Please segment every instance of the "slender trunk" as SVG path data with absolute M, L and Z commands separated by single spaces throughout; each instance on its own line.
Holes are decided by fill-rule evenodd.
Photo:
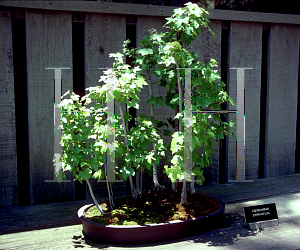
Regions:
M 115 208 L 113 201 L 113 193 L 111 185 L 112 184 L 108 182 L 108 179 L 107 182 L 107 186 L 109 197 L 109 202 L 111 210 L 114 210 Z
M 136 175 L 136 190 L 139 196 L 140 195 L 141 197 L 142 193 L 142 188 L 143 172 L 143 168 L 141 168 L 141 172 L 140 174 L 137 170 Z
M 191 177 L 191 182 L 190 186 L 191 190 L 191 194 L 195 194 L 196 192 L 194 184 L 195 182 L 195 177 L 193 174 Z
M 129 148 L 127 142 L 127 133 L 125 125 L 125 121 L 123 113 L 120 102 L 116 104 L 118 105 L 120 112 L 121 116 L 124 129 L 125 139 L 125 143 L 128 155 L 130 153 Z M 132 175 L 130 173 L 129 178 L 130 184 L 132 197 L 135 198 L 137 198 L 137 194 L 135 189 L 133 183 Z
M 177 192 L 176 185 L 176 181 L 172 183 L 172 190 L 173 192 Z
M 177 119 L 175 119 L 175 132 L 179 131 L 179 120 Z M 176 105 L 175 112 L 175 116 L 179 111 L 179 105 Z M 177 92 L 175 93 L 178 93 L 178 88 L 177 86 L 176 89 Z
M 137 194 L 141 195 L 139 194 L 141 194 L 140 188 L 140 184 L 139 186 L 140 182 L 140 175 L 138 171 L 138 169 L 135 174 L 136 176 L 136 188 Z
M 179 131 L 179 120 L 177 119 L 175 119 L 175 131 Z M 176 183 L 177 182 L 173 182 L 172 185 L 172 190 L 173 192 L 177 192 Z M 176 115 L 179 111 L 179 105 L 176 105 L 175 114 Z M 178 93 L 179 93 L 178 86 L 177 84 L 176 91 Z M 177 77 L 178 75 L 178 69 L 177 71 Z M 179 62 L 176 62 L 176 66 L 178 63 Z
M 182 110 L 182 92 L 180 80 L 180 73 L 179 64 L 177 60 L 176 59 L 177 72 L 178 84 L 179 100 L 179 111 L 181 114 Z M 183 123 L 179 122 L 179 132 L 182 132 L 182 124 Z
M 151 80 L 150 69 L 151 68 L 147 69 L 147 76 L 149 92 L 149 98 L 152 98 L 153 94 L 152 91 Z M 158 182 L 157 166 L 158 165 L 154 164 L 153 169 L 153 181 L 155 186 L 160 184 Z M 152 104 L 150 104 L 150 109 L 151 117 L 154 117 L 154 105 Z M 153 142 L 153 150 L 155 150 L 155 146 Z
M 179 131 L 179 122 L 176 118 L 175 121 L 175 131 Z M 176 183 L 177 182 L 173 182 L 172 185 L 172 190 L 173 192 L 177 192 Z M 175 110 L 175 114 L 177 114 L 179 111 L 179 105 L 177 105 Z M 177 93 L 178 91 L 178 86 L 177 88 Z
M 140 190 L 141 194 L 140 192 L 141 195 L 143 191 L 142 185 L 143 177 L 143 166 L 141 169 L 140 185 Z
M 129 178 L 130 183 L 131 193 L 133 198 L 137 198 L 137 193 L 133 183 L 132 175 L 130 173 Z
M 125 124 L 126 125 L 125 128 L 128 133 L 129 129 L 129 121 L 126 121 Z M 126 104 L 126 110 L 129 115 L 129 109 Z
M 154 163 L 153 168 L 153 182 L 156 190 L 157 189 L 162 189 L 166 188 L 164 186 L 159 184 L 158 177 L 158 170 L 157 165 L 158 164 Z M 147 69 L 147 77 L 149 92 L 149 98 L 151 99 L 153 95 L 151 83 L 151 78 L 150 69 L 151 68 Z M 155 118 L 154 117 L 154 104 L 151 104 L 150 107 L 151 117 Z M 155 145 L 153 142 L 153 148 L 154 152 L 156 150 Z
M 179 64 L 177 60 L 176 59 L 177 75 L 178 86 L 179 100 L 179 112 L 182 113 L 182 92 L 180 78 L 180 73 Z M 183 179 L 182 184 L 181 202 L 183 204 L 187 204 L 187 200 L 186 185 L 186 181 L 187 180 Z M 179 122 L 179 132 L 182 132 L 182 124 L 183 123 Z
M 182 185 L 183 183 L 182 187 L 181 200 L 181 204 L 186 204 L 187 206 L 187 199 L 186 184 L 186 180 L 184 179 L 183 178 Z
M 97 209 L 99 210 L 102 215 L 103 215 L 105 214 L 101 207 L 99 205 L 95 197 L 90 183 L 88 179 L 86 181 L 88 185 L 90 192 L 91 195 L 95 205 L 96 205 Z

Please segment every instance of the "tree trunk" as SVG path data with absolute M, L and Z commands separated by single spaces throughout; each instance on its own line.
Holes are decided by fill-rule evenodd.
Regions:
M 158 177 L 158 172 L 157 165 L 158 164 L 154 163 L 153 168 L 153 182 L 156 190 L 164 189 L 165 188 L 164 186 L 159 184 Z M 147 77 L 149 92 L 149 98 L 151 99 L 153 95 L 151 83 L 151 78 L 150 69 L 151 68 L 147 69 Z M 151 117 L 155 118 L 154 117 L 154 106 L 152 103 L 150 106 Z M 155 145 L 153 142 L 153 148 L 154 152 L 156 150 Z
M 113 193 L 111 185 L 112 184 L 108 182 L 108 179 L 107 182 L 107 186 L 109 197 L 109 202 L 111 210 L 114 210 L 115 208 L 113 201 Z
M 101 207 L 99 205 L 95 197 L 90 183 L 88 179 L 86 181 L 88 185 L 90 192 L 91 195 L 95 205 L 102 215 L 103 215 L 105 214 Z
M 120 102 L 116 104 L 118 105 L 120 112 L 121 116 L 124 129 L 125 138 L 125 142 L 127 150 L 128 155 L 130 153 L 129 148 L 127 142 L 127 132 L 125 124 L 125 121 L 123 113 Z M 137 193 L 134 187 L 133 182 L 132 176 L 130 173 L 129 178 L 130 184 L 132 197 L 135 198 L 137 198 Z
M 196 192 L 194 185 L 195 181 L 195 176 L 193 175 L 191 175 L 191 182 L 190 186 L 191 190 L 191 194 L 195 194 Z
M 172 183 L 172 190 L 173 192 L 177 192 L 176 185 L 176 181 Z
M 179 100 L 179 112 L 182 113 L 182 92 L 180 78 L 180 73 L 179 64 L 177 60 L 176 59 L 177 75 L 178 86 Z M 183 204 L 187 204 L 186 184 L 186 180 L 184 179 L 183 179 L 182 184 L 181 202 Z M 181 132 L 183 131 L 182 124 L 179 120 L 179 132 Z
M 140 190 L 141 194 L 140 192 L 141 195 L 143 191 L 142 185 L 143 179 L 143 168 L 141 168 L 141 172 L 140 183 Z
M 186 184 L 186 180 L 184 179 L 183 178 L 182 185 L 183 183 L 182 188 L 181 199 L 181 203 L 182 205 L 186 204 L 187 206 L 187 199 Z
M 179 120 L 177 119 L 175 119 L 175 131 L 179 131 Z M 172 191 L 177 192 L 176 183 L 177 182 L 173 182 L 172 185 Z M 175 114 L 177 114 L 179 111 L 179 105 L 177 105 L 175 110 Z M 178 92 L 178 84 L 176 88 L 177 94 Z M 177 73 L 178 75 L 178 72 Z
M 135 173 L 136 177 L 136 190 L 137 194 L 141 195 L 140 184 L 140 175 L 138 171 L 138 169 Z
M 178 85 L 179 101 L 179 111 L 181 114 L 182 110 L 182 92 L 180 78 L 180 73 L 179 64 L 177 60 L 176 59 L 177 75 L 178 81 Z M 182 124 L 183 123 L 179 122 L 179 130 L 177 131 L 182 132 Z

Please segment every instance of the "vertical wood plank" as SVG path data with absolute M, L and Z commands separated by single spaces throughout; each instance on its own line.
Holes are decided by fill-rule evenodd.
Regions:
M 165 18 L 161 17 L 143 16 L 138 16 L 137 23 L 137 47 L 140 47 L 140 43 L 144 36 L 149 36 L 150 34 L 149 30 L 153 28 L 157 30 L 158 33 L 167 31 L 167 29 L 162 27 L 166 22 Z M 138 95 L 140 101 L 140 105 L 137 111 L 137 116 L 144 114 L 151 117 L 150 103 L 149 105 L 146 100 L 150 99 L 149 94 L 149 87 L 145 85 Z M 164 103 L 163 107 L 154 106 L 154 118 L 161 121 L 168 123 L 167 118 L 171 117 L 173 119 L 175 115 L 175 111 L 168 107 Z M 158 176 L 159 182 L 167 183 L 169 180 L 167 176 L 163 174 L 164 165 L 169 165 L 167 159 L 172 152 L 167 152 L 165 157 L 162 158 L 158 167 Z M 166 90 L 164 87 L 157 85 L 152 85 L 152 93 L 154 97 L 165 96 Z M 171 142 L 171 137 L 167 137 L 160 133 L 160 135 L 164 142 L 170 144 Z M 160 78 L 151 75 L 151 83 L 158 82 Z M 174 133 L 173 128 L 169 125 L 169 129 Z M 143 74 L 147 75 L 146 70 Z
M 258 23 L 232 22 L 230 29 L 230 43 L 229 63 L 230 67 L 245 68 L 247 67 L 254 68 L 245 70 L 244 86 L 245 90 L 245 161 L 245 180 L 251 180 L 258 179 L 259 151 L 260 118 L 260 100 L 261 78 L 262 43 L 262 24 Z M 236 141 L 231 135 L 228 139 L 228 180 L 235 180 L 237 167 L 236 159 Z M 229 96 L 233 98 L 236 104 L 237 92 L 237 70 L 231 69 L 233 70 L 229 70 Z M 236 123 L 236 114 L 232 112 L 229 116 L 230 120 L 234 119 Z M 237 109 L 230 104 L 229 109 Z M 236 128 L 233 128 L 234 133 L 236 134 Z M 242 124 L 238 126 L 244 126 Z
M 266 158 L 265 163 L 266 173 L 266 177 L 272 177 L 291 174 L 295 174 L 295 158 L 296 136 L 297 106 L 298 72 L 299 74 L 299 26 L 294 25 L 272 24 L 269 39 L 269 54 L 268 75 L 267 106 L 266 129 Z
M 198 54 L 199 56 L 199 61 L 202 61 L 206 63 L 210 61 L 211 58 L 215 59 L 218 62 L 219 66 L 217 70 L 218 70 L 219 74 L 222 72 L 220 72 L 221 54 L 221 21 L 217 20 L 210 20 L 211 22 L 209 25 L 211 29 L 215 35 L 215 38 L 208 29 L 203 27 L 203 32 L 200 30 L 200 33 L 196 40 L 191 43 L 188 47 L 189 50 L 194 52 Z
M 109 57 L 109 54 L 118 52 L 122 53 L 123 43 L 126 39 L 126 16 L 124 15 L 90 13 L 86 13 L 85 18 L 85 84 L 86 88 L 104 84 L 98 82 L 101 76 L 105 70 L 99 70 L 99 68 L 112 68 L 115 59 Z M 96 196 L 103 198 L 108 196 L 105 182 L 101 182 L 97 183 L 93 178 L 90 181 Z M 125 183 L 115 182 L 113 187 L 119 187 L 119 190 L 122 190 L 121 195 L 124 190 L 125 193 Z M 115 104 L 115 112 L 119 114 L 118 106 Z M 87 191 L 87 197 L 91 198 L 89 190 Z M 119 195 L 116 190 L 114 190 L 115 197 Z M 123 105 L 123 113 L 125 110 L 125 105 Z
M 200 29 L 200 33 L 196 40 L 191 43 L 188 47 L 189 51 L 193 51 L 199 55 L 199 61 L 205 62 L 205 63 L 209 62 L 211 58 L 215 59 L 218 63 L 217 71 L 221 76 L 221 30 L 222 32 L 221 25 L 221 21 L 217 20 L 210 20 L 211 22 L 209 25 L 215 35 L 215 38 L 208 29 L 204 28 L 202 33 Z M 208 184 L 219 184 L 219 145 L 216 141 L 214 148 L 215 153 L 212 156 L 213 161 L 210 167 L 204 169 L 205 183 Z
M 99 70 L 99 68 L 112 68 L 114 62 L 114 58 L 108 57 L 110 53 L 122 52 L 123 47 L 123 43 L 126 39 L 126 15 L 116 15 L 92 13 L 86 13 L 85 20 L 85 84 L 86 88 L 93 87 L 98 85 L 103 84 L 103 82 L 99 83 L 100 76 L 102 76 L 104 71 L 103 69 Z M 119 111 L 117 105 L 115 105 L 115 110 L 119 115 Z M 123 109 L 123 112 L 125 112 L 125 105 L 122 105 Z
M 0 118 L 0 176 L 0 207 L 13 206 L 17 206 L 17 161 L 16 144 L 15 111 L 14 88 L 13 63 L 12 37 L 11 22 L 11 10 L 0 10 L 0 32 L 1 36 L 0 43 Z
M 109 57 L 110 53 L 122 52 L 123 47 L 123 43 L 126 39 L 126 15 L 95 14 L 97 13 L 86 13 L 85 20 L 85 49 L 86 67 L 85 65 L 86 73 L 86 88 L 95 86 L 99 85 L 98 81 L 103 73 L 103 70 L 99 70 L 99 68 L 112 68 L 114 59 Z
M 69 12 L 62 12 L 38 10 L 26 10 L 26 33 L 27 55 L 28 93 L 29 137 L 31 184 L 32 192 L 31 203 L 34 204 L 46 203 L 56 201 L 74 200 L 74 182 L 64 183 L 46 183 L 45 180 L 52 180 L 54 175 L 53 159 L 54 153 L 54 129 L 53 125 L 54 119 L 54 111 L 53 107 L 54 101 L 54 70 L 45 70 L 46 67 L 72 67 L 72 14 Z M 64 93 L 68 90 L 72 90 L 72 70 L 62 70 L 62 92 Z M 68 174 L 66 179 L 72 179 L 72 175 Z

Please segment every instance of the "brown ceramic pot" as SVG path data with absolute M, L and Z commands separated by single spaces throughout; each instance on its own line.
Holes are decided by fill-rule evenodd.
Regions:
M 191 219 L 172 221 L 167 223 L 143 225 L 142 226 L 136 225 L 132 226 L 106 225 L 93 222 L 84 217 L 85 212 L 95 204 L 92 204 L 81 207 L 78 211 L 78 216 L 82 222 L 83 226 L 83 233 L 89 237 L 100 241 L 121 244 L 132 244 L 144 242 L 157 241 L 183 237 L 200 234 L 221 226 L 223 222 L 223 216 L 225 205 L 221 200 L 220 203 L 220 207 L 217 211 L 207 215 Z

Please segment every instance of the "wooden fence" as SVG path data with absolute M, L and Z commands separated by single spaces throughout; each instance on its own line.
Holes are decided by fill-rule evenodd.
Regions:
M 71 174 L 66 175 L 70 182 L 57 183 L 44 181 L 53 179 L 54 169 L 52 161 L 54 153 L 53 116 L 54 70 L 46 70 L 47 67 L 70 67 L 70 70 L 62 70 L 62 93 L 70 89 L 82 94 L 85 87 L 97 85 L 101 72 L 98 67 L 112 67 L 112 61 L 108 53 L 122 51 L 123 41 L 130 38 L 136 46 L 151 27 L 161 31 L 166 17 L 172 15 L 174 7 L 80 1 L 0 1 L 0 203 L 0 207 L 30 205 L 87 198 L 85 186 L 74 182 Z M 250 180 L 299 173 L 299 164 L 297 158 L 297 151 L 300 146 L 297 130 L 299 69 L 300 16 L 218 10 L 210 10 L 211 25 L 215 38 L 205 31 L 188 47 L 200 55 L 200 60 L 207 62 L 211 58 L 215 58 L 219 64 L 219 72 L 227 85 L 229 95 L 236 100 L 237 84 L 237 72 L 228 67 L 254 67 L 245 74 L 245 179 Z M 204 172 L 207 179 L 206 184 L 225 183 L 236 178 L 236 140 L 230 137 L 216 146 L 212 166 Z M 164 120 L 174 115 L 174 111 L 164 107 L 155 109 L 155 117 Z M 148 95 L 147 88 L 140 95 L 141 103 L 139 112 L 150 114 L 145 105 Z M 106 196 L 105 184 L 93 182 L 99 198 Z M 164 160 L 160 167 L 160 180 L 166 184 L 167 178 L 161 174 L 163 165 L 168 163 Z M 155 97 L 163 94 L 165 90 L 158 86 L 154 91 Z M 117 184 L 125 193 L 125 183 Z M 235 119 L 236 114 L 229 114 L 227 117 Z M 228 105 L 227 109 L 234 108 Z

